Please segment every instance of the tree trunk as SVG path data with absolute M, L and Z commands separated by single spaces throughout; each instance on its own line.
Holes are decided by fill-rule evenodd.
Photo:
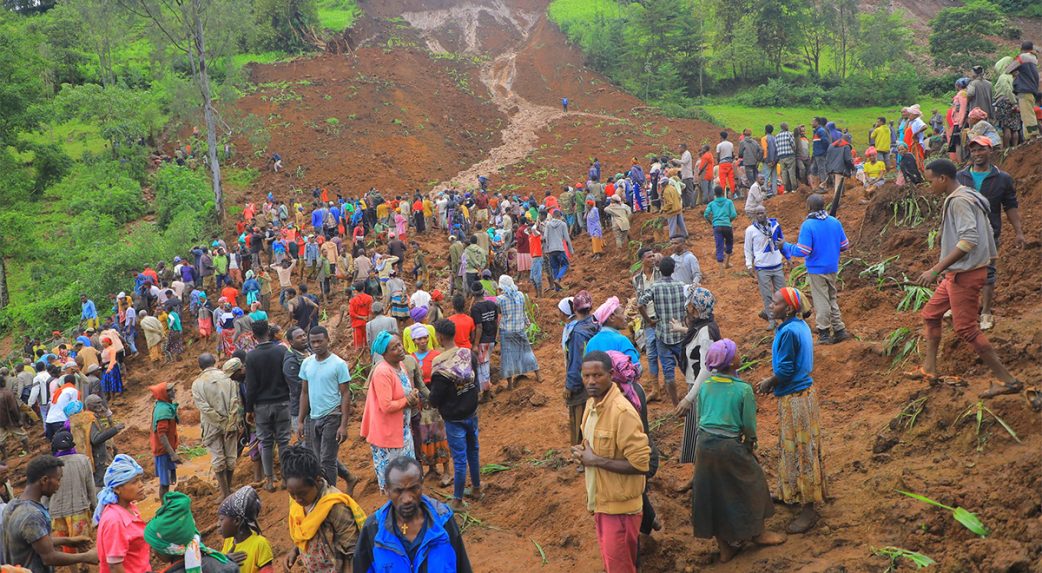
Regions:
M 0 253 L 0 309 L 6 308 L 9 304 L 9 294 L 7 280 L 6 267 L 4 257 Z
M 216 213 L 219 224 L 223 222 L 223 198 L 220 169 L 218 158 L 216 127 L 206 59 L 204 31 L 201 15 L 202 8 L 200 0 L 192 0 L 193 7 L 192 11 L 193 17 L 195 54 L 197 61 L 197 77 L 204 102 L 204 118 L 206 123 L 209 165 L 211 171 Z

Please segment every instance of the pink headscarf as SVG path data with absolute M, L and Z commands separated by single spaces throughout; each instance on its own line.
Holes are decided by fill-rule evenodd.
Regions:
M 608 318 L 614 313 L 616 309 L 620 307 L 620 302 L 617 296 L 612 296 L 596 309 L 593 314 L 597 322 L 603 325 Z
M 640 400 L 632 384 L 641 375 L 641 367 L 639 363 L 634 364 L 631 359 L 627 354 L 612 350 L 606 352 L 612 360 L 612 379 L 619 387 L 622 392 L 638 412 L 640 412 Z
M 983 120 L 987 119 L 988 115 L 985 111 L 978 107 L 974 107 L 969 113 L 969 119 L 974 120 Z

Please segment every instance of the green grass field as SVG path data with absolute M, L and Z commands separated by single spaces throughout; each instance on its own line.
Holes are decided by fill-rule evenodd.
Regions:
M 317 3 L 317 10 L 319 23 L 322 28 L 338 32 L 350 27 L 361 11 L 354 0 L 319 0 Z
M 752 107 L 721 103 L 713 103 L 699 106 L 725 126 L 739 132 L 748 126 L 755 135 L 762 135 L 765 124 L 772 123 L 776 128 L 780 122 L 787 121 L 792 126 L 803 124 L 809 127 L 813 116 L 824 116 L 831 121 L 835 122 L 840 129 L 849 128 L 854 144 L 862 151 L 867 144 L 869 131 L 878 116 L 882 116 L 889 120 L 899 121 L 900 113 L 900 106 L 884 106 L 857 108 L 838 108 L 780 107 L 768 108 Z M 922 98 L 918 102 L 927 118 L 933 109 L 945 110 L 950 103 L 940 98 Z
M 46 127 L 37 132 L 19 134 L 19 138 L 25 141 L 38 144 L 58 144 L 72 159 L 79 159 L 88 151 L 96 155 L 107 150 L 107 142 L 100 134 L 97 126 L 76 120 Z M 30 151 L 30 155 L 21 154 L 21 159 L 28 162 L 32 159 Z

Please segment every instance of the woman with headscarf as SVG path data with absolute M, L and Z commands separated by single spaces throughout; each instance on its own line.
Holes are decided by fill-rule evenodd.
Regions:
M 191 499 L 182 492 L 167 492 L 162 498 L 162 503 L 155 515 L 144 528 L 144 539 L 158 558 L 162 561 L 170 564 L 162 573 L 200 572 L 205 573 L 237 573 L 240 568 L 225 555 L 203 545 L 200 534 L 191 511 Z
M 218 332 L 217 352 L 228 358 L 232 356 L 236 349 L 235 338 L 235 330 L 234 323 L 236 316 L 230 302 L 223 298 L 219 300 L 220 308 L 214 312 L 214 319 Z
M 733 558 L 743 543 L 750 540 L 759 545 L 776 545 L 785 542 L 785 535 L 765 531 L 764 520 L 775 512 L 764 473 L 753 453 L 757 445 L 756 404 L 753 388 L 736 376 L 734 365 L 737 345 L 729 339 L 722 339 L 712 343 L 706 356 L 705 365 L 712 373 L 700 387 L 697 403 L 698 432 L 692 498 L 692 522 L 695 536 L 701 538 L 715 538 L 720 551 L 720 562 L 724 563 Z
M 508 382 L 508 388 L 514 388 L 518 378 L 528 373 L 534 373 L 537 384 L 542 382 L 539 366 L 531 346 L 527 333 L 531 320 L 527 312 L 528 302 L 527 295 L 519 291 L 511 276 L 503 274 L 499 278 L 498 286 L 502 293 L 496 299 L 501 314 L 499 326 L 501 362 L 501 376 Z
M 389 315 L 399 321 L 399 325 L 405 319 L 409 317 L 409 309 L 405 283 L 398 275 L 397 271 L 391 270 L 389 279 L 386 282 L 390 308 Z
M 681 368 L 688 386 L 688 392 L 676 407 L 675 414 L 685 418 L 685 422 L 680 455 L 680 463 L 694 463 L 696 458 L 696 438 L 699 422 L 698 418 L 697 399 L 703 382 L 709 377 L 710 373 L 705 361 L 712 343 L 721 339 L 721 333 L 713 314 L 715 303 L 715 297 L 709 290 L 702 287 L 696 287 L 689 291 L 686 303 L 687 314 L 686 319 L 686 333 L 682 343 Z M 691 485 L 688 481 L 680 490 L 686 490 Z
M 102 388 L 105 393 L 106 402 L 111 402 L 117 395 L 121 395 L 123 391 L 122 367 L 118 360 L 117 351 L 110 337 L 104 336 L 101 339 L 103 347 L 101 358 L 105 371 L 102 378 Z
M 234 345 L 237 350 L 248 352 L 254 349 L 257 344 L 252 331 L 253 319 L 244 313 L 243 309 L 239 307 L 232 308 L 233 317 Z
M 172 309 L 167 312 L 167 336 L 164 349 L 164 352 L 168 360 L 175 360 L 184 352 L 183 329 L 179 311 Z
M 151 571 L 149 547 L 144 538 L 145 524 L 136 505 L 143 497 L 143 469 L 132 457 L 119 453 L 105 472 L 103 480 L 104 487 L 97 495 L 97 505 L 92 519 L 97 526 L 97 551 L 101 571 L 132 573 L 146 573 Z
M 412 335 L 414 326 L 421 326 L 426 330 L 429 340 L 434 344 L 427 344 L 431 348 L 437 348 L 437 344 L 436 340 L 432 340 L 434 337 L 434 328 L 431 324 L 427 324 L 426 318 L 428 317 L 429 311 L 428 307 L 415 307 L 409 310 L 409 316 L 412 323 L 402 329 L 402 341 L 405 352 L 410 355 L 417 351 L 417 345 Z
M 382 355 L 383 360 L 373 368 L 366 399 L 361 424 L 360 434 L 370 444 L 374 468 L 381 492 L 385 490 L 384 470 L 388 462 L 401 455 L 415 457 L 414 445 L 410 422 L 412 409 L 418 405 L 420 394 L 412 385 L 409 377 L 401 365 L 406 355 L 400 338 L 386 331 L 381 331 L 374 340 L 371 349 L 373 353 Z
M 430 343 L 437 343 L 436 336 L 429 331 L 433 326 L 424 324 L 414 324 L 405 330 L 411 334 L 415 349 L 411 354 L 419 368 L 421 379 L 417 387 L 420 391 L 421 400 L 418 429 L 417 428 L 419 461 L 430 468 L 429 473 L 441 477 L 440 482 L 441 487 L 446 487 L 452 483 L 452 475 L 449 469 L 449 451 L 444 420 L 430 402 L 430 388 L 433 361 L 440 354 L 439 350 L 432 348 Z M 441 472 L 438 471 L 438 464 L 441 464 Z
M 273 554 L 270 543 L 262 536 L 258 519 L 261 507 L 261 501 L 255 489 L 248 485 L 237 490 L 226 498 L 218 507 L 218 523 L 224 542 L 222 550 L 232 561 L 238 564 L 240 573 L 273 573 Z
M 165 334 L 163 326 L 159 319 L 153 316 L 149 315 L 147 311 L 143 309 L 138 313 L 140 326 L 145 338 L 150 360 L 152 363 L 161 361 L 163 347 L 162 345 Z
M 91 461 L 86 455 L 77 452 L 72 433 L 62 430 L 55 433 L 51 442 L 51 453 L 64 462 L 62 478 L 57 492 L 50 496 L 48 506 L 51 518 L 52 535 L 59 537 L 92 537 L 92 515 L 96 500 L 96 493 Z M 76 548 L 67 546 L 61 549 L 67 553 L 77 553 Z
M 810 328 L 803 320 L 809 315 L 808 301 L 803 293 L 788 286 L 778 291 L 772 299 L 771 312 L 774 318 L 783 322 L 776 331 L 772 349 L 772 367 L 774 374 L 759 383 L 757 389 L 762 394 L 772 393 L 778 399 L 780 455 L 778 472 L 780 481 L 780 498 L 785 504 L 801 504 L 801 512 L 786 528 L 789 533 L 802 533 L 814 526 L 819 517 L 814 503 L 823 503 L 828 495 L 823 459 L 819 407 L 811 375 L 813 368 L 813 338 Z
M 1018 102 L 1013 90 L 1013 76 L 1006 71 L 1013 60 L 1009 55 L 999 60 L 994 67 L 997 77 L 993 87 L 994 100 L 993 105 L 995 116 L 995 127 L 1002 130 L 1002 142 L 1004 147 L 1009 147 L 1021 144 L 1021 132 L 1023 124 L 1019 111 Z
M 431 298 L 428 309 L 428 314 L 426 318 L 426 322 L 432 325 L 445 317 L 441 304 L 444 299 L 444 294 L 438 289 L 431 291 Z M 436 344 L 436 339 L 431 342 Z
M 986 137 L 991 141 L 993 150 L 1001 148 L 1002 142 L 1002 137 L 994 126 L 987 121 L 988 115 L 985 111 L 980 108 L 973 108 L 968 115 L 967 143 L 971 142 L 977 137 L 981 136 Z M 964 147 L 968 152 L 969 146 Z
M 908 147 L 911 154 L 915 159 L 917 165 L 921 171 L 924 165 L 925 157 L 925 150 L 923 144 L 925 137 L 925 131 L 928 126 L 921 116 L 922 114 L 918 103 L 903 109 L 908 113 L 908 122 L 902 137 L 903 141 Z
M 620 332 L 626 327 L 626 320 L 624 316 L 624 310 L 617 296 L 612 296 L 596 309 L 593 313 L 595 319 L 602 327 L 586 344 L 585 353 L 596 351 L 616 351 L 626 354 L 634 364 L 640 364 L 640 355 L 630 339 Z
M 261 290 L 259 281 L 256 279 L 253 270 L 246 271 L 246 279 L 242 285 L 242 291 L 246 298 L 247 305 L 251 305 L 260 301 L 260 294 Z
M 591 238 L 593 258 L 599 259 L 603 250 L 603 234 L 601 222 L 600 212 L 594 199 L 591 198 L 586 200 L 587 211 L 586 214 L 586 229 Z
M 966 89 L 970 82 L 969 78 L 963 77 L 955 81 L 955 94 L 952 100 L 952 105 L 950 109 L 950 119 L 949 128 L 946 132 L 948 138 L 948 150 L 951 154 L 952 159 L 957 161 L 963 144 L 962 139 L 962 129 L 969 111 L 968 106 L 968 98 Z M 901 132 L 901 140 L 904 141 L 904 132 Z

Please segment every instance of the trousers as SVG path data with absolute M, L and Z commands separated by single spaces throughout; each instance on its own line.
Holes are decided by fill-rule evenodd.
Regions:
M 978 319 L 978 306 L 980 293 L 987 279 L 987 267 L 957 273 L 949 271 L 920 313 L 924 321 L 926 339 L 941 339 L 942 318 L 949 308 L 952 312 L 953 327 L 959 338 L 971 346 L 979 355 L 991 348 L 990 341 L 980 329 Z
M 838 291 L 836 285 L 837 273 L 828 274 L 808 274 L 811 290 L 811 294 L 815 315 L 816 326 L 819 331 L 832 329 L 834 333 L 845 330 L 838 304 Z
M 785 287 L 785 281 L 784 272 L 781 266 L 773 269 L 756 269 L 756 273 L 759 291 L 763 304 L 763 308 L 765 313 L 770 316 L 769 306 L 775 293 L 780 289 Z M 769 321 L 773 324 L 773 318 Z
M 594 513 L 595 524 L 602 560 L 606 573 L 636 573 L 638 536 L 641 522 L 641 513 L 617 515 L 601 513 Z
M 280 454 L 289 445 L 291 434 L 290 408 L 288 402 L 255 404 L 254 416 L 258 438 L 261 445 L 261 455 L 263 472 L 266 478 L 274 478 L 274 454 L 275 446 L 277 442 Z
M 447 439 L 454 466 L 454 498 L 458 500 L 463 498 L 468 471 L 468 467 L 473 488 L 480 488 L 479 440 L 478 419 L 476 414 L 464 420 L 456 421 L 445 420 L 445 426 Z

